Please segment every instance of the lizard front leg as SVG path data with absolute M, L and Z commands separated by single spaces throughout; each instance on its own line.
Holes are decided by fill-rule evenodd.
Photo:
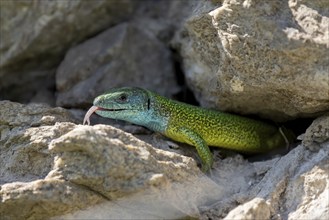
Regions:
M 200 135 L 193 131 L 189 129 L 183 127 L 178 129 L 179 134 L 181 135 L 180 139 L 184 141 L 186 143 L 195 146 L 199 156 L 201 160 L 201 165 L 202 165 L 201 169 L 204 173 L 205 172 L 209 171 L 212 166 L 213 162 L 213 156 L 206 142 Z

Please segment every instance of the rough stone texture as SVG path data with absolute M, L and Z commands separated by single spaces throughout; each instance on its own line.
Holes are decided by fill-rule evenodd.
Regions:
M 53 157 L 48 150 L 48 145 L 51 140 L 60 136 L 67 132 L 73 124 L 63 125 L 56 122 L 75 121 L 67 111 L 59 107 L 57 108 L 50 108 L 44 105 L 36 104 L 24 105 L 7 101 L 0 101 L 0 173 L 0 184 L 11 182 L 16 180 L 25 181 L 35 180 L 41 177 L 45 177 L 52 168 Z
M 98 95 L 113 87 L 131 86 L 135 86 L 147 88 L 157 92 L 163 95 L 170 96 L 178 91 L 177 83 L 175 78 L 172 60 L 170 52 L 166 46 L 151 34 L 128 23 L 123 23 L 108 30 L 85 42 L 70 50 L 69 51 L 57 71 L 56 80 L 58 92 L 57 105 L 71 107 L 76 107 L 90 105 L 96 95 Z
M 270 219 L 270 207 L 266 202 L 264 199 L 258 198 L 256 198 L 239 206 L 231 211 L 224 219 L 225 220 L 234 220 L 232 219 L 239 220 L 245 220 L 264 219 Z
M 85 208 L 91 205 L 106 201 L 103 197 L 88 189 L 69 182 L 64 180 L 56 179 L 45 179 L 43 180 L 37 180 L 29 182 L 15 182 L 2 185 L 0 189 L 0 215 L 2 220 L 19 219 L 48 219 L 49 217 Z
M 250 219 L 249 216 L 263 216 L 262 219 L 268 216 L 268 211 L 259 209 L 264 205 L 266 209 L 270 209 L 270 219 L 327 219 L 329 216 L 329 200 L 328 196 L 329 188 L 328 168 L 329 158 L 329 141 L 321 145 L 321 150 L 317 152 L 312 152 L 307 150 L 301 144 L 296 148 L 283 157 L 276 158 L 268 161 L 249 163 L 241 170 L 231 167 L 224 166 L 223 168 L 234 170 L 235 174 L 230 171 L 231 175 L 223 175 L 223 170 L 218 171 L 217 183 L 224 182 L 219 177 L 224 178 L 229 177 L 230 183 L 226 182 L 226 186 L 231 185 L 225 189 L 230 190 L 239 187 L 230 193 L 228 197 L 219 199 L 219 201 L 211 206 L 206 208 L 202 213 L 202 219 L 213 218 L 211 219 L 224 218 L 231 219 L 232 216 L 238 219 Z M 266 201 L 266 205 L 257 203 L 256 198 L 261 199 Z M 233 210 L 238 204 L 242 205 Z M 220 163 L 227 163 L 225 160 Z M 231 209 L 233 213 L 228 213 Z
M 78 122 L 73 119 L 71 114 L 67 110 L 60 107 L 52 108 L 44 104 L 32 104 L 26 105 L 14 102 L 6 101 L 0 101 L 0 105 L 1 109 L 0 114 L 0 120 L 1 126 L 6 126 L 10 129 L 17 127 L 21 127 L 25 128 L 28 127 L 35 127 L 43 125 L 53 125 L 57 122 L 65 122 L 69 121 L 74 122 Z
M 191 159 L 170 153 L 165 151 L 157 150 L 132 136 L 112 127 L 101 125 L 97 125 L 93 127 L 80 126 L 50 143 L 50 150 L 57 153 L 61 153 L 59 157 L 55 161 L 55 168 L 56 172 L 67 180 L 76 184 L 85 186 L 100 193 L 109 199 L 113 199 L 145 188 L 154 187 L 162 188 L 171 182 L 181 182 L 187 179 L 194 174 L 200 172 L 196 165 Z
M 54 78 L 55 69 L 68 48 L 97 33 L 121 21 L 131 17 L 131 13 L 135 7 L 135 3 L 129 0 L 115 1 L 100 0 L 98 1 L 85 1 L 81 0 L 69 1 L 48 1 L 39 0 L 35 1 L 0 1 L 0 31 L 1 35 L 0 46 L 0 98 L 14 98 L 21 101 L 29 100 L 41 90 L 54 90 L 55 85 Z
M 0 107 L 0 130 L 1 134 L 0 145 L 1 158 L 0 171 L 0 217 L 7 219 L 41 219 L 78 210 L 106 200 L 111 200 L 142 191 L 156 198 L 175 198 L 178 207 L 186 211 L 170 207 L 168 202 L 168 209 L 178 210 L 176 214 L 182 216 L 190 214 L 195 216 L 197 211 L 195 207 L 191 208 L 186 201 L 197 203 L 205 203 L 209 198 L 222 194 L 220 189 L 218 193 L 207 192 L 200 186 L 217 187 L 209 178 L 199 178 L 198 175 L 202 175 L 194 160 L 177 154 L 156 149 L 130 135 L 112 127 L 103 125 L 93 126 L 78 126 L 68 122 L 74 120 L 67 111 L 61 108 L 50 108 L 38 104 L 23 105 L 2 100 Z M 189 189 L 198 192 L 198 196 L 191 195 L 184 185 L 185 181 L 192 183 Z M 18 207 L 21 212 L 16 212 Z
M 210 5 L 202 2 L 187 21 L 183 29 L 173 43 L 181 52 L 183 59 L 186 79 L 200 103 L 204 106 L 247 114 L 258 114 L 264 117 L 279 121 L 300 117 L 305 117 L 319 115 L 324 111 L 329 109 L 329 40 L 329 18 L 329 1 L 260 1 L 226 0 L 220 5 Z
M 127 133 L 106 125 L 84 126 L 71 123 L 74 119 L 64 109 L 47 107 L 35 104 L 25 105 L 3 101 L 0 106 L 0 130 L 1 134 L 0 145 L 1 156 L 0 173 L 0 215 L 6 219 L 43 219 L 61 215 L 63 219 L 82 218 L 175 218 L 194 217 L 202 219 L 233 218 L 249 219 L 253 218 L 290 219 L 326 219 L 329 214 L 328 202 L 329 184 L 329 143 L 326 139 L 327 132 L 320 133 L 314 128 L 321 124 L 326 132 L 329 125 L 326 117 L 318 118 L 309 129 L 304 138 L 309 137 L 308 142 L 317 142 L 319 147 L 311 150 L 301 144 L 284 156 L 279 156 L 270 160 L 250 162 L 238 155 L 221 159 L 216 149 L 214 169 L 208 176 L 202 174 L 193 159 L 179 154 L 157 149 Z M 170 149 L 189 155 L 181 149 Z M 18 207 L 21 211 L 17 212 Z
M 1 168 L 0 173 L 1 178 L 0 183 L 7 183 L 18 179 L 21 181 L 35 180 L 46 176 L 52 168 L 53 160 L 53 155 L 48 150 L 48 145 L 51 140 L 60 136 L 72 128 L 73 124 L 61 124 L 59 123 L 52 126 L 46 126 L 26 128 L 16 127 L 12 129 L 1 125 L 0 156 L 0 164 Z
M 303 145 L 307 147 L 311 150 L 319 150 L 320 144 L 324 142 L 329 140 L 329 113 L 325 115 L 320 117 L 314 120 L 310 127 L 308 128 L 302 138 L 303 142 Z
M 303 164 L 303 168 L 308 170 L 305 172 L 298 172 L 295 176 L 292 181 L 288 183 L 285 193 L 282 199 L 286 201 L 284 208 L 283 217 L 285 219 L 329 219 L 329 163 L 328 152 L 323 152 L 327 154 L 322 156 L 326 158 L 322 161 L 317 162 L 317 164 L 311 167 L 310 164 Z

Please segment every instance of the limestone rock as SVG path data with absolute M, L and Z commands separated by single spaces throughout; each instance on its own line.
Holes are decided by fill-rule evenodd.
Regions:
M 66 122 L 75 121 L 71 116 L 69 112 L 59 107 L 55 108 L 50 108 L 45 105 L 39 104 L 22 105 L 22 104 L 6 101 L 0 101 L 0 178 L 0 184 L 16 181 L 30 181 L 45 177 L 52 168 L 53 157 L 48 150 L 48 144 L 53 139 L 59 137 L 69 131 L 73 124 Z M 63 124 L 57 123 L 62 121 Z
M 64 180 L 56 179 L 46 179 L 42 180 L 37 180 L 29 182 L 15 182 L 2 185 L 0 189 L 0 213 L 1 219 L 48 219 L 49 217 L 59 215 L 65 213 L 79 210 L 87 207 L 91 205 L 106 201 L 103 197 L 90 190 Z
M 52 170 L 54 155 L 51 154 L 48 149 L 49 142 L 53 139 L 59 137 L 69 131 L 73 127 L 73 123 L 57 123 L 53 126 L 29 127 L 31 128 L 18 127 L 12 128 L 0 125 L 1 136 L 0 145 L 0 167 L 1 165 L 0 174 L 0 183 L 6 183 L 16 181 L 29 181 L 43 178 Z
M 84 126 L 71 123 L 74 119 L 63 108 L 49 108 L 43 105 L 24 105 L 5 101 L 0 103 L 0 130 L 1 134 L 0 145 L 1 160 L 0 169 L 0 214 L 4 219 L 20 218 L 43 219 L 56 216 L 65 219 L 80 218 L 156 218 L 183 218 L 188 216 L 202 219 L 213 218 L 240 218 L 244 219 L 257 218 L 308 219 L 324 219 L 328 217 L 329 167 L 329 143 L 326 139 L 326 132 L 317 132 L 316 127 L 326 131 L 329 125 L 324 117 L 317 119 L 309 129 L 314 135 L 309 135 L 309 141 L 316 141 L 320 148 L 311 150 L 301 144 L 285 155 L 263 161 L 248 161 L 239 155 L 222 159 L 215 155 L 214 170 L 207 176 L 202 174 L 193 159 L 178 154 L 157 149 L 127 133 L 106 125 Z M 20 212 L 15 211 L 19 208 Z
M 74 212 L 108 200 L 114 200 L 142 192 L 144 197 L 157 199 L 153 206 L 167 200 L 167 208 L 163 210 L 165 215 L 171 209 L 176 216 L 197 216 L 196 204 L 207 202 L 209 198 L 216 199 L 223 191 L 219 190 L 214 193 L 208 189 L 219 189 L 216 184 L 202 174 L 193 159 L 177 154 L 156 149 L 144 142 L 120 130 L 105 125 L 89 126 L 76 125 L 66 121 L 74 121 L 70 116 L 67 111 L 61 108 L 50 108 L 43 105 L 25 105 L 3 101 L 0 106 L 0 130 L 1 134 L 0 145 L 1 160 L 0 169 L 0 216 L 5 219 L 43 219 Z M 115 213 L 106 213 L 107 218 Z M 191 190 L 197 194 L 190 194 Z M 186 183 L 190 183 L 188 188 Z
M 320 144 L 322 149 L 317 152 L 307 150 L 301 144 L 296 148 L 284 156 L 265 161 L 246 163 L 245 168 L 241 170 L 241 167 L 233 168 L 227 165 L 226 169 L 231 169 L 224 174 L 223 170 L 216 171 L 214 182 L 228 186 L 230 180 L 231 186 L 226 188 L 226 190 L 236 189 L 230 192 L 228 196 L 222 197 L 216 202 L 210 206 L 202 208 L 201 219 L 215 219 L 219 218 L 234 219 L 256 219 L 257 216 L 260 219 L 327 219 L 329 215 L 329 200 L 328 196 L 329 188 L 328 168 L 329 160 L 329 142 Z M 232 174 L 232 168 L 237 175 Z M 225 179 L 220 181 L 220 177 Z M 227 176 L 230 179 L 226 180 Z M 223 163 L 228 161 L 221 161 Z
M 170 96 L 179 90 L 176 82 L 170 52 L 165 45 L 152 35 L 128 23 L 123 23 L 108 30 L 85 42 L 70 50 L 58 69 L 56 79 L 58 94 L 57 104 L 62 106 L 75 107 L 86 105 L 92 103 L 94 97 L 113 87 L 132 86 L 142 87 L 156 91 L 163 95 Z
M 244 204 L 239 206 L 230 212 L 224 219 L 225 220 L 243 220 L 264 219 L 270 219 L 270 206 L 266 203 L 264 199 L 258 198 L 256 198 Z
M 179 48 L 183 57 L 185 74 L 188 83 L 203 106 L 246 114 L 257 114 L 278 121 L 283 121 L 288 119 L 321 115 L 324 111 L 329 109 L 329 76 L 328 72 L 329 64 L 328 56 L 329 50 L 329 33 L 328 28 L 329 24 L 328 1 L 258 1 L 226 0 L 221 4 L 205 7 L 206 3 L 200 5 L 194 10 L 194 14 L 188 19 L 183 29 L 172 44 Z
M 318 151 L 319 150 L 320 144 L 324 142 L 329 140 L 329 114 L 322 116 L 314 120 L 310 127 L 308 128 L 303 136 L 302 140 L 303 145 L 309 148 L 310 149 L 314 149 L 315 147 Z
M 324 159 L 313 166 L 307 163 L 303 164 L 303 168 L 308 171 L 304 172 L 298 172 L 293 179 L 293 180 L 288 183 L 286 190 L 282 199 L 286 201 L 284 206 L 282 207 L 283 213 L 282 215 L 283 219 L 329 219 L 329 163 L 328 152 L 324 149 L 320 151 Z M 328 148 L 328 142 L 326 146 L 322 146 L 322 148 Z
M 113 199 L 150 187 L 164 188 L 171 182 L 180 182 L 184 181 L 194 174 L 200 172 L 195 163 L 191 159 L 160 150 L 157 150 L 132 136 L 112 127 L 101 125 L 96 125 L 92 127 L 88 126 L 79 126 L 70 132 L 51 142 L 50 146 L 50 150 L 61 155 L 55 160 L 54 169 L 57 171 L 51 175 L 54 176 L 59 175 L 76 184 L 85 186 L 100 193 L 109 199 Z
M 60 107 L 51 108 L 47 105 L 43 104 L 32 104 L 26 105 L 14 102 L 6 101 L 0 101 L 0 125 L 5 126 L 9 126 L 10 128 L 17 127 L 35 127 L 43 125 L 53 125 L 57 122 L 77 122 L 67 110 Z

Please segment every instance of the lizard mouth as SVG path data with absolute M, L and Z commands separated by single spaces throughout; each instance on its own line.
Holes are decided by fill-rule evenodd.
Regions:
M 119 111 L 128 110 L 126 109 L 109 109 L 98 107 L 97 108 L 95 111 Z

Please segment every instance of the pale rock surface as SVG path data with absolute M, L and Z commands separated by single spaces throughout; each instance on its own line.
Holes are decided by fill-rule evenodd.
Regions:
M 230 218 L 243 219 L 247 219 L 251 216 L 263 216 L 262 219 L 268 216 L 268 212 L 260 209 L 264 205 L 266 209 L 270 209 L 270 219 L 326 219 L 328 215 L 329 200 L 328 195 L 329 180 L 328 176 L 329 152 L 329 142 L 321 143 L 321 149 L 317 152 L 307 150 L 304 146 L 300 145 L 288 153 L 287 155 L 270 160 L 250 163 L 246 162 L 246 165 L 241 168 L 234 162 L 236 168 L 232 168 L 231 165 L 227 165 L 227 160 L 221 161 L 222 167 L 216 173 L 216 177 L 211 178 L 217 183 L 224 182 L 223 178 L 229 178 L 224 185 L 229 186 L 226 190 L 236 189 L 230 192 L 229 196 L 225 198 L 220 198 L 218 202 L 203 210 L 202 215 L 202 219 Z M 234 174 L 229 171 L 224 171 L 224 169 L 234 169 Z M 266 205 L 258 200 L 266 200 Z M 313 215 L 316 209 L 318 214 Z M 317 174 L 315 179 L 315 173 Z
M 49 108 L 48 106 L 41 104 L 36 104 L 24 105 L 17 103 L 6 101 L 0 101 L 0 174 L 0 184 L 19 180 L 24 182 L 38 179 L 41 177 L 45 177 L 52 168 L 53 157 L 47 149 L 51 140 L 59 137 L 68 131 L 73 124 L 64 125 L 56 122 L 63 122 L 70 121 L 75 122 L 70 113 L 66 110 L 59 107 L 55 108 Z
M 224 219 L 225 220 L 247 220 L 262 219 L 267 220 L 265 219 L 270 219 L 270 207 L 266 202 L 264 199 L 258 198 L 256 198 L 239 206 L 231 211 L 230 212 Z
M 102 196 L 88 189 L 61 179 L 42 179 L 26 182 L 22 182 L 18 181 L 1 185 L 0 192 L 0 217 L 5 220 L 16 219 L 26 219 L 30 220 L 35 219 L 47 219 L 54 216 L 86 208 L 91 205 L 107 201 Z
M 313 122 L 306 131 L 304 135 L 302 135 L 302 141 L 303 145 L 307 147 L 311 150 L 319 150 L 320 146 L 320 144 L 324 142 L 329 140 L 329 114 L 326 114 L 314 120 Z
M 0 104 L 0 130 L 1 134 L 0 145 L 1 158 L 0 175 L 0 215 L 5 219 L 39 219 L 56 218 L 71 219 L 92 218 L 96 219 L 113 218 L 150 218 L 154 219 L 194 217 L 201 219 L 233 218 L 238 219 L 260 218 L 265 219 L 327 219 L 329 212 L 328 208 L 329 176 L 329 143 L 326 138 L 327 132 L 318 133 L 316 128 L 327 130 L 329 126 L 326 122 L 327 117 L 321 117 L 314 122 L 304 137 L 316 137 L 317 148 L 311 150 L 301 144 L 283 156 L 278 156 L 269 160 L 249 162 L 239 155 L 222 159 L 216 156 L 213 171 L 207 176 L 202 174 L 192 158 L 175 153 L 157 149 L 127 133 L 106 125 L 85 126 L 73 124 L 74 120 L 67 111 L 61 108 L 49 108 L 43 105 L 25 105 L 4 101 Z M 312 142 L 312 138 L 308 138 L 308 143 Z M 181 149 L 176 152 L 185 153 Z
M 282 121 L 299 117 L 319 116 L 329 109 L 329 58 L 329 29 L 329 1 L 300 0 L 294 1 L 261 1 L 225 0 L 220 4 L 200 3 L 193 15 L 189 17 L 182 30 L 173 41 L 173 45 L 180 50 L 183 58 L 185 75 L 188 84 L 195 93 L 197 98 L 203 106 L 246 114 L 257 114 L 278 121 Z
M 49 108 L 43 105 L 23 105 L 2 100 L 0 107 L 0 129 L 1 133 L 0 146 L 1 157 L 0 176 L 0 216 L 6 219 L 43 219 L 85 208 L 107 200 L 111 201 L 126 196 L 131 196 L 140 192 L 158 199 L 156 204 L 160 205 L 160 201 L 171 199 L 175 204 L 167 202 L 166 212 L 171 210 L 179 216 L 196 216 L 198 212 L 196 204 L 207 202 L 209 198 L 216 199 L 223 191 L 212 181 L 203 175 L 193 159 L 177 154 L 156 149 L 131 135 L 112 127 L 103 125 L 89 126 L 76 125 L 68 121 L 74 121 L 67 111 L 61 108 Z M 216 187 L 216 193 L 207 190 Z M 109 216 L 113 216 L 113 213 L 105 213 Z M 190 194 L 191 190 L 198 194 Z M 18 207 L 21 212 L 16 212 Z M 184 186 L 189 183 L 189 187 Z

